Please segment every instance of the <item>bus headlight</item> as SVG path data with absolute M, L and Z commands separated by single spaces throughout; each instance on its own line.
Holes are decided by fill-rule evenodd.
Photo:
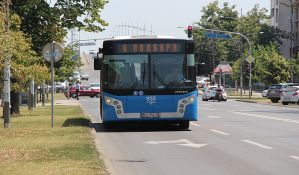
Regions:
M 106 99 L 106 103 L 108 104 L 112 102 L 111 101 L 110 99 Z
M 189 100 L 190 103 L 193 103 L 194 99 L 193 97 L 190 97 Z

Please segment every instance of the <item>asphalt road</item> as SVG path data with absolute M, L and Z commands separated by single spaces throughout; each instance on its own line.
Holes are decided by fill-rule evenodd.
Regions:
M 107 129 L 102 126 L 99 113 L 99 99 L 86 97 L 87 98 L 80 98 L 80 105 L 91 118 L 95 132 L 95 140 L 98 150 L 103 154 L 105 162 L 112 175 L 180 175 L 184 174 L 193 175 L 201 174 L 206 175 L 299 175 L 299 108 L 282 107 L 258 104 L 245 103 L 232 100 L 225 102 L 216 102 L 211 101 L 205 102 L 199 100 L 198 107 L 198 121 L 191 123 L 190 130 L 184 131 L 177 130 L 176 127 L 169 125 L 120 125 L 111 129 Z M 92 76 L 97 77 L 90 69 L 86 71 Z M 92 79 L 89 81 L 97 81 Z

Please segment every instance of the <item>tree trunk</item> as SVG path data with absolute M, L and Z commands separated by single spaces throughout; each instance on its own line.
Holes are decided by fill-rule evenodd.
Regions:
M 20 111 L 19 96 L 19 92 L 13 92 L 12 90 L 11 95 L 11 108 L 10 112 L 11 110 L 11 115 L 19 116 L 20 115 Z

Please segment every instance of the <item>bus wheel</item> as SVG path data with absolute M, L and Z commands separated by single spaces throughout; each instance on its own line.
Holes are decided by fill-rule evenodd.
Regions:
M 180 121 L 179 124 L 179 129 L 188 129 L 189 127 L 189 123 L 191 122 L 187 121 Z

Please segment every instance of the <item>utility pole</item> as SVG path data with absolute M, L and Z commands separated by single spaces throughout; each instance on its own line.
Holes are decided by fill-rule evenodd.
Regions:
M 4 76 L 3 74 L 4 81 L 3 100 L 3 110 L 4 124 L 4 128 L 9 128 L 10 126 L 10 80 L 11 54 L 8 47 L 4 51 Z M 10 0 L 5 0 L 2 4 L 4 13 L 5 37 L 9 38 L 10 18 L 10 10 L 9 8 L 11 3 Z
M 242 97 L 243 93 L 243 60 L 242 56 L 243 48 L 243 39 L 244 38 L 240 37 L 240 56 L 241 60 L 240 65 L 240 94 Z M 241 21 L 242 19 L 242 7 L 241 9 Z M 241 26 L 241 31 L 239 32 L 243 33 L 243 29 Z M 242 20 L 241 23 L 242 25 Z
M 294 34 L 293 27 L 293 16 L 294 12 L 293 11 L 294 7 L 293 0 L 290 0 L 291 5 L 290 6 L 291 10 L 290 8 L 290 58 L 293 59 L 293 32 Z
M 294 14 L 294 5 L 293 0 L 290 0 L 291 5 L 290 6 L 291 10 L 290 11 L 290 57 L 293 61 L 294 57 L 293 46 L 294 28 L 293 20 Z M 292 65 L 291 80 L 293 84 L 294 81 L 294 65 Z

